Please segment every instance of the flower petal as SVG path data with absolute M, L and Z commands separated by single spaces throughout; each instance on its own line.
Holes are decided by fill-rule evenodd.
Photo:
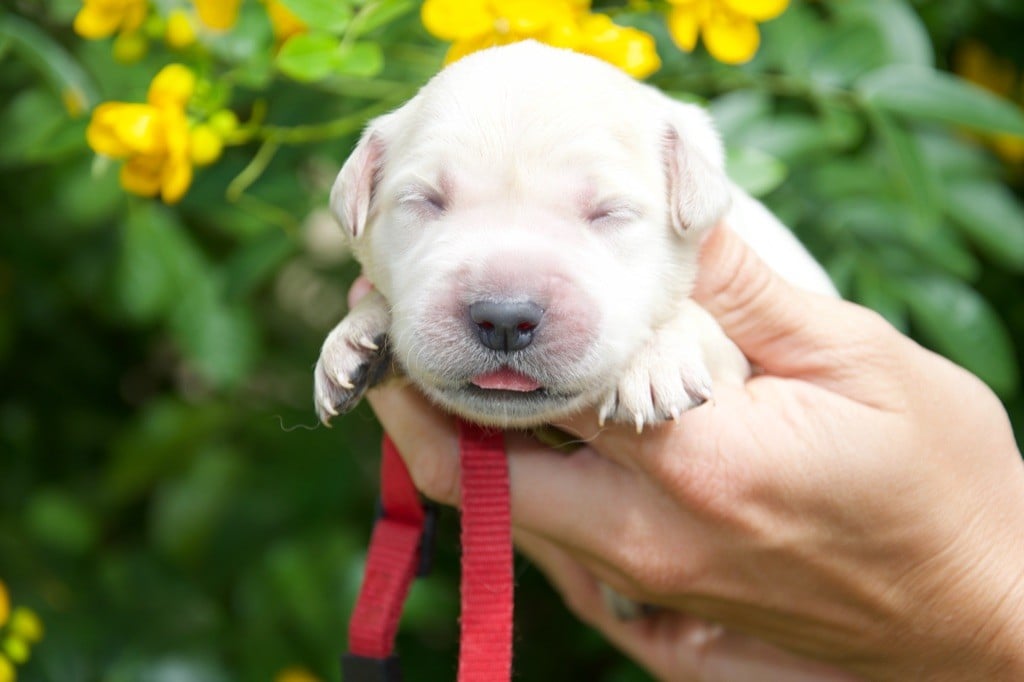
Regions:
M 115 33 L 121 23 L 122 17 L 120 12 L 112 11 L 95 1 L 91 2 L 87 1 L 74 17 L 73 29 L 79 36 L 89 39 L 97 39 L 109 37 Z
M 492 0 L 492 7 L 499 21 L 499 27 L 505 26 L 507 32 L 521 37 L 534 36 L 556 24 L 573 22 L 576 17 L 575 7 L 565 0 Z
M 783 13 L 788 6 L 790 0 L 724 0 L 724 4 L 734 12 L 757 22 L 763 22 L 775 18 Z
M 150 85 L 147 97 L 150 104 L 161 107 L 174 107 L 183 109 L 193 94 L 196 82 L 195 76 L 191 70 L 180 64 L 168 64 L 154 78 Z
M 165 41 L 171 47 L 177 49 L 183 49 L 193 45 L 196 41 L 196 33 L 191 20 L 187 13 L 184 10 L 179 9 L 173 10 L 168 14 L 165 36 Z
M 297 34 L 305 33 L 308 29 L 305 23 L 282 3 L 278 0 L 265 0 L 265 7 L 276 40 L 280 43 Z
M 131 32 L 135 31 L 141 27 L 147 15 L 147 5 L 146 0 L 127 0 L 122 19 L 120 30 L 123 32 Z
M 163 162 L 163 157 L 141 156 L 133 156 L 125 162 L 121 169 L 119 177 L 121 186 L 127 191 L 140 196 L 151 197 L 156 196 L 160 191 Z
M 608 62 L 622 69 L 636 78 L 644 78 L 660 68 L 661 63 L 656 51 L 654 38 L 640 29 L 618 26 L 608 16 L 601 14 L 592 14 L 583 18 L 580 22 L 582 38 L 575 49 Z
M 175 159 L 168 162 L 164 167 L 161 179 L 161 187 L 160 191 L 161 197 L 165 203 L 170 204 L 178 202 L 187 191 L 192 181 L 193 173 L 191 164 L 186 160 Z
M 494 28 L 495 17 L 483 0 L 425 0 L 421 10 L 421 20 L 427 31 L 436 37 L 448 41 L 465 41 L 490 32 Z
M 717 60 L 725 64 L 736 65 L 748 62 L 757 52 L 760 42 L 760 36 L 756 23 L 744 17 L 725 12 L 715 12 L 701 27 L 704 44 L 710 54 Z
M 213 30 L 222 31 L 230 29 L 237 22 L 241 0 L 192 0 L 200 20 L 205 26 Z
M 682 51 L 691 52 L 695 49 L 699 33 L 699 18 L 693 7 L 681 6 L 672 9 L 668 16 L 667 25 L 672 40 Z
M 94 111 L 86 132 L 87 143 L 97 153 L 116 158 L 121 158 L 135 154 L 151 154 L 160 152 L 165 148 L 157 109 L 147 104 L 135 104 L 115 102 L 100 104 Z

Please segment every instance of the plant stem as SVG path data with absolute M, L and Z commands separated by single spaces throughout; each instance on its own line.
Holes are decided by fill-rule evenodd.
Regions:
M 226 198 L 232 202 L 237 202 L 242 195 L 252 184 L 256 182 L 266 169 L 279 148 L 279 144 L 274 138 L 267 138 L 263 143 L 249 163 L 229 184 L 226 191 Z

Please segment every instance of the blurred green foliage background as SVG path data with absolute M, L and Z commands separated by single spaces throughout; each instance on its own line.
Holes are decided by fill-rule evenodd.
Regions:
M 446 47 L 424 31 L 413 0 L 289 0 L 300 13 L 343 9 L 349 17 L 324 32 L 334 38 L 283 54 L 259 3 L 245 2 L 235 30 L 173 50 L 151 25 L 148 49 L 129 64 L 115 60 L 110 40 L 85 41 L 71 31 L 78 0 L 2 0 L 0 14 L 0 573 L 14 600 L 40 613 L 47 635 L 18 670 L 19 679 L 49 681 L 334 680 L 358 583 L 374 507 L 379 426 L 364 406 L 326 430 L 316 424 L 311 405 L 311 371 L 323 337 L 345 311 L 345 290 L 356 273 L 325 210 L 327 191 L 366 117 L 399 103 L 441 67 Z M 733 176 L 779 214 L 822 261 L 845 296 L 879 310 L 895 325 L 984 378 L 1004 399 L 1020 439 L 1024 426 L 1019 367 L 1024 339 L 1024 171 L 1024 5 L 1015 0 L 795 0 L 781 17 L 762 25 L 762 47 L 754 60 L 737 68 L 674 48 L 665 29 L 662 3 L 593 3 L 620 22 L 654 34 L 663 65 L 649 80 L 670 94 L 707 101 L 728 143 Z M 97 159 L 84 142 L 90 107 L 107 100 L 142 101 L 153 74 L 172 60 L 198 68 L 207 109 L 229 108 L 243 125 L 218 162 L 198 172 L 184 200 L 173 206 L 129 195 L 118 184 L 116 165 Z M 645 675 L 570 618 L 534 567 L 518 564 L 516 672 L 519 679 L 625 682 Z M 451 512 L 442 523 L 435 574 L 415 586 L 398 642 L 410 680 L 453 679 L 457 642 L 457 536 Z M 337 57 L 338 35 L 358 46 Z M 154 2 L 156 15 L 188 3 Z

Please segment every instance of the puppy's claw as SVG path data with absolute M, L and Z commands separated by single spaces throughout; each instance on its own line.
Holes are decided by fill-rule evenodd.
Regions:
M 339 375 L 336 379 L 338 385 L 345 389 L 350 391 L 355 388 L 355 384 L 346 377 Z
M 372 351 L 380 351 L 380 346 L 368 337 L 364 337 L 360 338 L 358 343 L 362 347 Z
M 644 422 L 642 414 L 639 412 L 635 412 L 633 414 L 636 431 L 638 435 L 642 434 L 644 426 Z

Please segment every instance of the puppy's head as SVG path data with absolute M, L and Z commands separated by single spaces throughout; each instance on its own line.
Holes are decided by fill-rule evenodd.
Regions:
M 444 70 L 403 107 L 372 122 L 339 175 L 330 201 L 364 270 L 392 306 L 392 349 L 408 376 L 438 403 L 474 421 L 503 426 L 542 424 L 590 404 L 611 387 L 628 362 L 692 288 L 701 234 L 724 214 L 730 197 L 719 141 L 702 109 L 672 100 L 596 59 L 530 42 L 475 53 Z

